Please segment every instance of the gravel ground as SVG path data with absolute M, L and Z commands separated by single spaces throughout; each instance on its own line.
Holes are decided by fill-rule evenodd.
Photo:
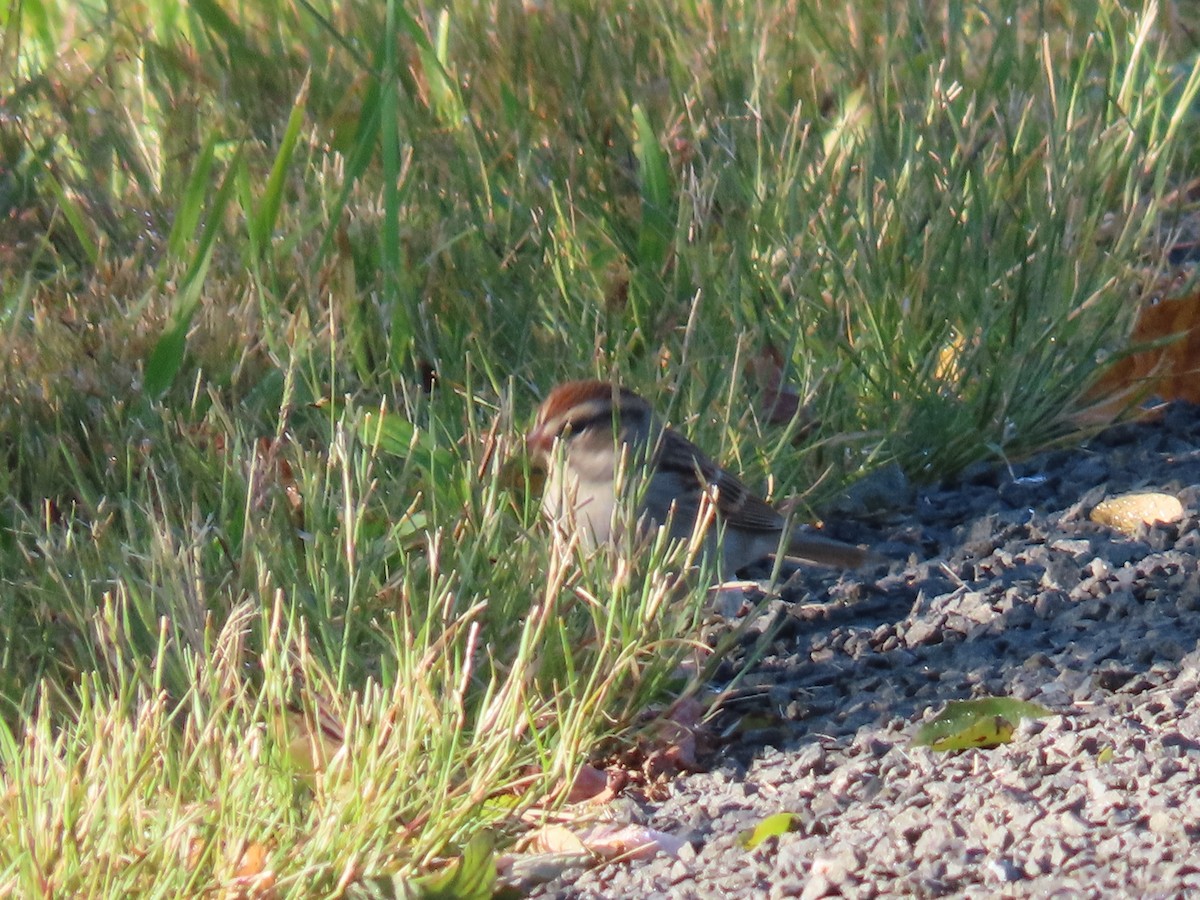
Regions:
M 911 492 L 911 505 L 869 534 L 882 551 L 899 560 L 889 571 L 836 577 L 804 570 L 759 614 L 782 626 L 777 639 L 722 720 L 757 723 L 720 749 L 708 772 L 677 778 L 661 802 L 617 801 L 615 820 L 640 823 L 687 840 L 681 855 L 565 873 L 533 892 L 541 897 L 1106 896 L 1200 896 L 1200 708 L 1194 698 L 1200 675 L 1200 407 L 1175 406 L 1157 422 L 1112 428 L 1078 449 L 1049 452 L 1010 467 L 978 466 L 953 483 Z M 1024 722 L 1006 747 L 942 754 L 908 745 L 918 725 L 952 699 L 1008 695 L 1048 706 L 1056 715 Z M 1157 490 L 1179 497 L 1184 520 L 1125 536 L 1087 518 L 1097 501 L 1134 490 Z M 799 828 L 747 852 L 736 838 L 770 814 L 793 811 Z

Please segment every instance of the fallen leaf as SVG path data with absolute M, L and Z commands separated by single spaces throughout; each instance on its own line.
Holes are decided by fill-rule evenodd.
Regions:
M 185 866 L 188 871 L 193 871 L 198 868 L 210 843 L 208 839 L 200 837 L 192 837 L 188 842 L 185 849 Z
M 521 843 L 522 850 L 536 854 L 578 854 L 587 852 L 584 842 L 576 832 L 563 825 L 551 824 L 542 827 L 528 835 Z
M 578 771 L 566 798 L 566 803 L 576 803 L 597 798 L 605 792 L 609 784 L 609 774 L 591 765 L 584 764 Z
M 1037 718 L 1053 714 L 1050 710 L 1037 704 L 1008 698 L 984 698 L 979 700 L 950 701 L 938 716 L 921 727 L 912 741 L 913 746 L 928 746 L 935 751 L 941 752 L 974 748 L 992 748 L 1008 742 L 1021 718 Z
M 789 812 L 781 812 L 769 816 L 762 820 L 755 828 L 746 830 L 738 834 L 738 844 L 746 850 L 754 850 L 765 841 L 772 837 L 776 837 L 799 829 L 800 823 L 797 815 Z
M 1200 404 L 1200 292 L 1173 298 L 1163 296 L 1170 288 L 1165 286 L 1142 304 L 1128 341 L 1128 350 L 1107 368 L 1086 397 L 1092 404 L 1077 416 L 1084 424 L 1103 424 L 1111 420 L 1144 396 L 1154 396 L 1163 401 L 1179 400 Z
M 591 853 L 604 860 L 649 860 L 661 852 L 671 856 L 678 856 L 687 841 L 680 837 L 635 824 L 619 825 L 604 824 L 596 826 L 578 835 L 582 843 Z
M 759 393 L 759 409 L 764 418 L 772 424 L 781 424 L 789 422 L 802 412 L 802 401 L 800 395 L 786 383 L 784 376 L 785 367 L 782 355 L 772 344 L 767 343 L 758 354 L 750 358 L 746 366 L 747 375 L 754 381 Z
M 266 866 L 268 853 L 267 846 L 257 842 L 248 842 L 240 854 L 234 872 L 234 876 L 226 886 L 225 893 L 226 900 L 272 900 L 276 895 L 275 886 L 276 880 L 275 873 Z
M 266 869 L 267 849 L 263 844 L 256 842 L 250 842 L 241 853 L 235 872 L 235 877 L 243 878 L 261 874 Z
M 666 717 L 657 722 L 655 737 L 658 749 L 648 755 L 647 770 L 662 768 L 663 772 L 673 772 L 696 769 L 696 733 L 706 711 L 705 705 L 693 698 L 686 698 L 674 704 Z M 661 765 L 650 765 L 656 759 Z
M 1162 399 L 1167 401 L 1180 400 L 1192 403 L 1200 403 L 1200 293 L 1194 293 L 1187 297 L 1162 300 L 1142 308 L 1133 335 L 1134 343 L 1166 342 L 1162 347 L 1146 352 L 1155 359 L 1154 369 L 1157 373 L 1155 392 Z

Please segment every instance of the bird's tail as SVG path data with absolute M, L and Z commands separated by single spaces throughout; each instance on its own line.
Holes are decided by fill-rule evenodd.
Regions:
M 803 531 L 797 531 L 792 534 L 787 550 L 787 556 L 822 565 L 850 569 L 859 568 L 871 563 L 880 562 L 881 558 L 867 547 L 849 544 L 829 538 Z

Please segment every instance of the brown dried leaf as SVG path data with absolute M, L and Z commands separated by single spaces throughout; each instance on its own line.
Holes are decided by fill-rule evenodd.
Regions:
M 746 367 L 746 373 L 759 391 L 759 410 L 766 420 L 773 424 L 783 424 L 789 422 L 798 415 L 803 415 L 802 399 L 799 393 L 786 383 L 784 377 L 785 364 L 782 355 L 772 344 L 767 343 L 758 354 L 750 359 Z
M 260 436 L 255 443 L 250 472 L 252 476 L 250 483 L 251 507 L 257 511 L 264 509 L 274 490 L 280 488 L 293 514 L 302 514 L 303 500 L 295 474 L 283 451 L 287 448 L 287 440 Z
M 687 698 L 675 704 L 667 717 L 659 722 L 656 737 L 661 749 L 648 756 L 647 767 L 656 757 L 667 765 L 664 771 L 672 772 L 693 770 L 697 768 L 696 751 L 696 734 L 707 708 L 694 698 Z
M 604 860 L 648 860 L 661 852 L 671 856 L 677 856 L 687 842 L 680 837 L 635 824 L 620 825 L 604 824 L 586 830 L 578 837 L 582 844 L 591 853 Z
M 276 878 L 274 872 L 267 868 L 268 847 L 258 842 L 248 842 L 238 858 L 233 877 L 226 887 L 225 896 L 228 900 L 273 900 L 277 895 L 275 888 Z
M 1141 396 L 1155 396 L 1164 401 L 1180 400 L 1200 404 L 1200 292 L 1168 300 L 1160 290 L 1142 305 L 1128 343 L 1130 348 L 1145 347 L 1115 362 L 1088 393 L 1088 399 L 1095 403 L 1079 417 L 1085 424 L 1102 424 L 1111 420 Z
M 757 356 L 752 357 L 747 365 L 747 374 L 755 381 L 761 396 L 760 409 L 767 421 L 776 424 L 788 422 L 800 411 L 801 401 L 800 395 L 786 385 L 783 378 L 784 364 L 782 356 L 774 346 L 768 343 Z
M 552 824 L 543 827 L 527 836 L 526 840 L 522 842 L 522 849 L 527 852 L 541 854 L 545 853 L 554 854 L 579 854 L 588 852 L 581 837 L 565 826 Z
M 578 771 L 567 795 L 566 802 L 571 803 L 576 803 L 588 800 L 598 799 L 607 789 L 609 785 L 609 777 L 607 773 L 591 765 L 584 765 Z

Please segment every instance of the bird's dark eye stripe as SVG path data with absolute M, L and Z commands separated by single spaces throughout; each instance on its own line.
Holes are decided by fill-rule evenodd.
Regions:
M 569 428 L 572 433 L 578 434 L 590 428 L 602 425 L 611 429 L 613 422 L 612 410 L 606 410 L 594 414 L 582 416 L 566 421 L 560 434 Z

